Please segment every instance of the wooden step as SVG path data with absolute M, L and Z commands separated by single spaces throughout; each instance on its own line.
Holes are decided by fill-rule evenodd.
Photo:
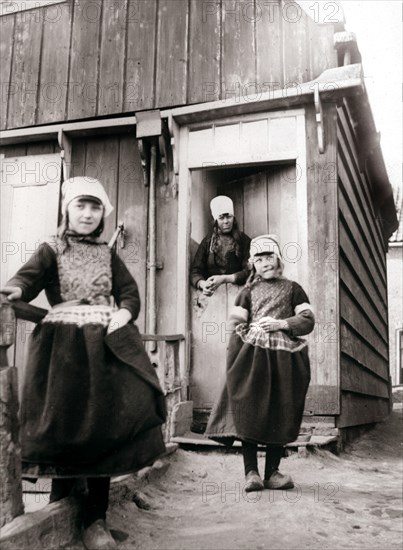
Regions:
M 305 454 L 303 450 L 307 451 L 311 448 L 317 448 L 336 447 L 338 439 L 335 435 L 330 436 L 320 435 L 312 435 L 307 442 L 301 439 L 309 439 L 303 435 L 295 441 L 285 445 L 286 449 L 298 451 L 299 455 L 303 456 Z M 182 448 L 196 447 L 208 449 L 225 449 L 226 447 L 210 439 L 206 438 L 203 434 L 199 434 L 191 432 L 186 432 L 184 435 L 171 438 L 171 442 L 179 444 Z M 241 442 L 236 440 L 233 445 L 233 449 L 240 450 L 241 446 Z M 263 449 L 265 445 L 258 445 Z

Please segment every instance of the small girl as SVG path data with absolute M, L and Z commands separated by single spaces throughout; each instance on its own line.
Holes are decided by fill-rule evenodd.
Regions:
M 152 462 L 165 451 L 161 428 L 165 418 L 165 402 L 156 374 L 143 347 L 137 327 L 132 323 L 140 312 L 140 299 L 136 283 L 120 258 L 100 238 L 104 225 L 104 218 L 110 214 L 113 208 L 101 183 L 93 178 L 75 177 L 63 183 L 62 222 L 55 240 L 41 245 L 32 257 L 2 289 L 10 300 L 22 299 L 30 303 L 43 288 L 52 307 L 44 319 L 35 327 L 30 344 L 29 358 L 23 383 L 20 414 L 23 474 L 25 478 L 52 477 L 51 502 L 70 495 L 77 478 L 87 478 L 88 495 L 83 505 L 83 541 L 86 547 L 93 549 L 115 548 L 116 544 L 105 524 L 109 496 L 110 476 L 133 472 Z M 118 306 L 112 307 L 112 297 Z
M 207 437 L 231 446 L 236 438 L 241 440 L 246 479 L 245 491 L 257 491 L 264 488 L 275 489 L 285 489 L 294 487 L 291 477 L 278 471 L 285 444 L 294 441 L 298 435 L 303 413 L 305 398 L 310 379 L 310 370 L 307 342 L 298 337 L 312 332 L 314 325 L 314 316 L 306 294 L 298 284 L 282 276 L 283 264 L 277 237 L 273 235 L 262 235 L 251 240 L 250 257 L 253 269 L 246 285 L 237 297 L 229 321 L 232 333 L 228 347 L 226 383 L 217 406 L 210 416 L 206 432 Z M 266 445 L 266 462 L 263 482 L 258 471 L 257 444 Z

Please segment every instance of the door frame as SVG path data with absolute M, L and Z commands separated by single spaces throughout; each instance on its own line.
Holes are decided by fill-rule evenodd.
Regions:
M 209 128 L 216 124 L 220 126 L 264 120 L 283 120 L 291 117 L 295 118 L 295 148 L 274 152 L 269 150 L 258 159 L 246 156 L 242 156 L 242 162 L 238 162 L 239 156 L 235 147 L 232 159 L 226 156 L 220 160 L 218 156 L 208 162 L 216 162 L 231 167 L 251 165 L 264 167 L 273 164 L 292 162 L 296 164 L 296 199 L 299 211 L 297 223 L 298 227 L 299 243 L 305 252 L 299 261 L 298 269 L 299 281 L 304 288 L 308 287 L 308 230 L 307 177 L 307 161 L 305 119 L 305 108 L 299 108 L 295 109 L 274 111 L 263 111 L 251 114 L 243 114 L 230 117 L 213 119 L 209 121 L 185 123 L 180 127 L 175 118 L 175 111 L 172 112 L 175 140 L 178 156 L 178 201 L 177 264 L 177 295 L 176 299 L 177 321 L 176 331 L 186 335 L 186 341 L 181 344 L 180 353 L 181 378 L 184 384 L 188 385 L 191 362 L 190 306 L 189 275 L 190 262 L 191 206 L 191 188 L 192 184 L 191 171 L 195 169 L 202 169 L 206 167 L 206 161 L 200 158 L 199 163 L 194 157 L 190 160 L 190 132 L 202 130 Z

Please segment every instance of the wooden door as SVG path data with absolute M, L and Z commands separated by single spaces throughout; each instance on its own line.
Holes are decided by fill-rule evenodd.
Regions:
M 30 257 L 43 239 L 55 235 L 57 229 L 61 180 L 61 159 L 59 154 L 47 154 L 5 158 L 1 162 L 1 241 L 2 251 L 1 274 L 2 287 Z M 10 350 L 9 362 L 23 368 L 26 361 L 28 337 L 33 330 L 35 324 L 19 320 L 17 326 L 17 332 L 15 349 Z M 43 291 L 32 303 L 40 307 L 50 308 L 45 295 Z

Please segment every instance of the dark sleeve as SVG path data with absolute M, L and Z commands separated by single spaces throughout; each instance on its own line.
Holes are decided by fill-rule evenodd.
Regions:
M 236 326 L 241 323 L 248 322 L 250 317 L 251 303 L 251 294 L 249 288 L 244 288 L 239 293 L 236 298 L 233 306 L 230 311 L 227 328 L 228 331 L 234 331 Z
M 196 288 L 199 281 L 201 280 L 205 280 L 209 277 L 207 276 L 208 272 L 207 265 L 208 260 L 210 237 L 205 237 L 200 244 L 197 251 L 192 263 L 190 275 L 191 284 Z
M 235 278 L 234 283 L 238 285 L 244 285 L 250 273 L 249 263 L 248 263 L 250 252 L 250 245 L 251 239 L 245 234 L 241 232 L 241 240 L 242 270 L 234 274 Z
M 112 253 L 112 279 L 113 283 L 112 290 L 113 295 L 119 308 L 126 308 L 132 313 L 132 320 L 137 319 L 140 309 L 141 304 L 137 284 L 124 263 L 114 250 Z
M 43 242 L 32 256 L 17 272 L 7 283 L 6 286 L 15 286 L 21 288 L 22 292 L 22 301 L 29 302 L 34 300 L 42 290 L 47 288 L 52 285 L 57 276 L 57 266 L 55 253 L 49 244 Z
M 295 315 L 286 319 L 288 326 L 288 332 L 293 336 L 300 336 L 308 334 L 313 330 L 315 322 L 314 315 L 307 296 L 301 286 L 294 282 L 292 290 L 292 306 L 295 312 Z

